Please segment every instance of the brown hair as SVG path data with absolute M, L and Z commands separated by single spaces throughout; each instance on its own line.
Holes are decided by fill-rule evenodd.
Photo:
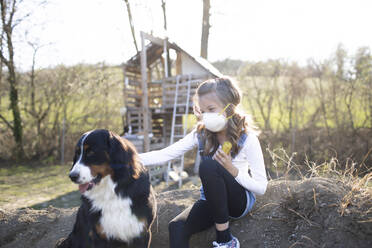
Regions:
M 232 118 L 228 119 L 227 126 L 227 139 L 232 143 L 231 155 L 234 156 L 239 152 L 238 141 L 243 132 L 248 133 L 249 131 L 258 132 L 257 128 L 253 122 L 251 116 L 243 113 L 237 109 L 241 101 L 241 93 L 238 87 L 228 78 L 216 78 L 205 81 L 199 85 L 193 98 L 195 106 L 198 104 L 198 99 L 204 95 L 211 93 L 215 93 L 218 99 L 224 107 L 230 103 L 230 104 L 226 111 L 227 116 L 232 116 Z M 210 155 L 215 153 L 218 148 L 219 143 L 215 134 L 204 127 L 203 123 L 199 122 L 197 126 L 197 133 L 203 133 L 203 137 L 202 141 L 205 148 L 203 155 Z

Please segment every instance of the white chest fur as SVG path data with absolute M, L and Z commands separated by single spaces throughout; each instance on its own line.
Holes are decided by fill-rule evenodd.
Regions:
M 139 236 L 144 229 L 144 223 L 138 220 L 138 218 L 132 213 L 131 208 L 132 202 L 130 198 L 123 198 L 118 196 L 114 191 L 116 184 L 111 180 L 110 176 L 106 176 L 101 182 L 90 190 L 85 192 L 84 195 L 92 201 L 92 211 L 101 211 L 102 215 L 100 220 L 100 224 L 107 238 L 112 238 L 119 239 L 123 241 L 129 241 L 133 238 Z

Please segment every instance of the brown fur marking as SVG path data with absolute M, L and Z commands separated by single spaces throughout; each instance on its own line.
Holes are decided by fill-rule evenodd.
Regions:
M 110 175 L 112 176 L 113 175 L 113 171 L 111 167 L 106 163 L 99 165 L 91 165 L 90 167 L 91 169 L 91 173 L 93 177 L 95 177 L 99 174 L 104 178 L 105 176 Z
M 95 228 L 96 226 L 96 231 L 99 236 L 104 239 L 107 239 L 106 235 L 104 234 L 102 226 L 100 224 L 96 224 Z

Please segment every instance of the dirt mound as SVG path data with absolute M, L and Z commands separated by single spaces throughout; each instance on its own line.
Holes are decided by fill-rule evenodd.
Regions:
M 35 247 L 41 248 L 48 247 L 54 247 L 54 244 L 58 238 L 68 235 L 72 228 L 76 214 L 77 208 L 65 209 L 59 209 L 51 207 L 43 210 L 26 209 L 10 211 L 0 211 L 0 247 L 8 248 Z
M 277 180 L 271 181 L 265 195 L 257 197 L 257 202 L 252 211 L 248 216 L 231 223 L 232 233 L 239 238 L 242 247 L 338 247 L 372 247 L 372 201 L 371 192 L 359 191 L 335 180 L 320 178 L 313 178 L 300 181 L 291 181 Z M 69 233 L 73 225 L 77 208 L 69 209 L 50 208 L 43 210 L 32 210 L 28 209 L 9 211 L 0 211 L 0 246 L 5 248 L 42 247 L 54 247 L 55 242 Z M 177 190 L 165 192 L 158 194 L 158 217 L 153 226 L 153 238 L 152 247 L 157 248 L 168 247 L 168 222 L 175 216 L 195 201 L 199 196 L 198 190 Z M 214 229 L 193 236 L 190 247 L 197 248 L 210 247 L 215 235 Z

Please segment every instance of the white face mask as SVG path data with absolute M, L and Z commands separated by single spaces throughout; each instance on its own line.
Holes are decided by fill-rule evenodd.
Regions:
M 224 129 L 227 123 L 228 119 L 232 117 L 233 116 L 231 116 L 227 118 L 223 115 L 223 113 L 230 104 L 229 104 L 219 113 L 203 113 L 202 116 L 202 121 L 206 129 L 207 129 L 212 132 L 218 132 Z

